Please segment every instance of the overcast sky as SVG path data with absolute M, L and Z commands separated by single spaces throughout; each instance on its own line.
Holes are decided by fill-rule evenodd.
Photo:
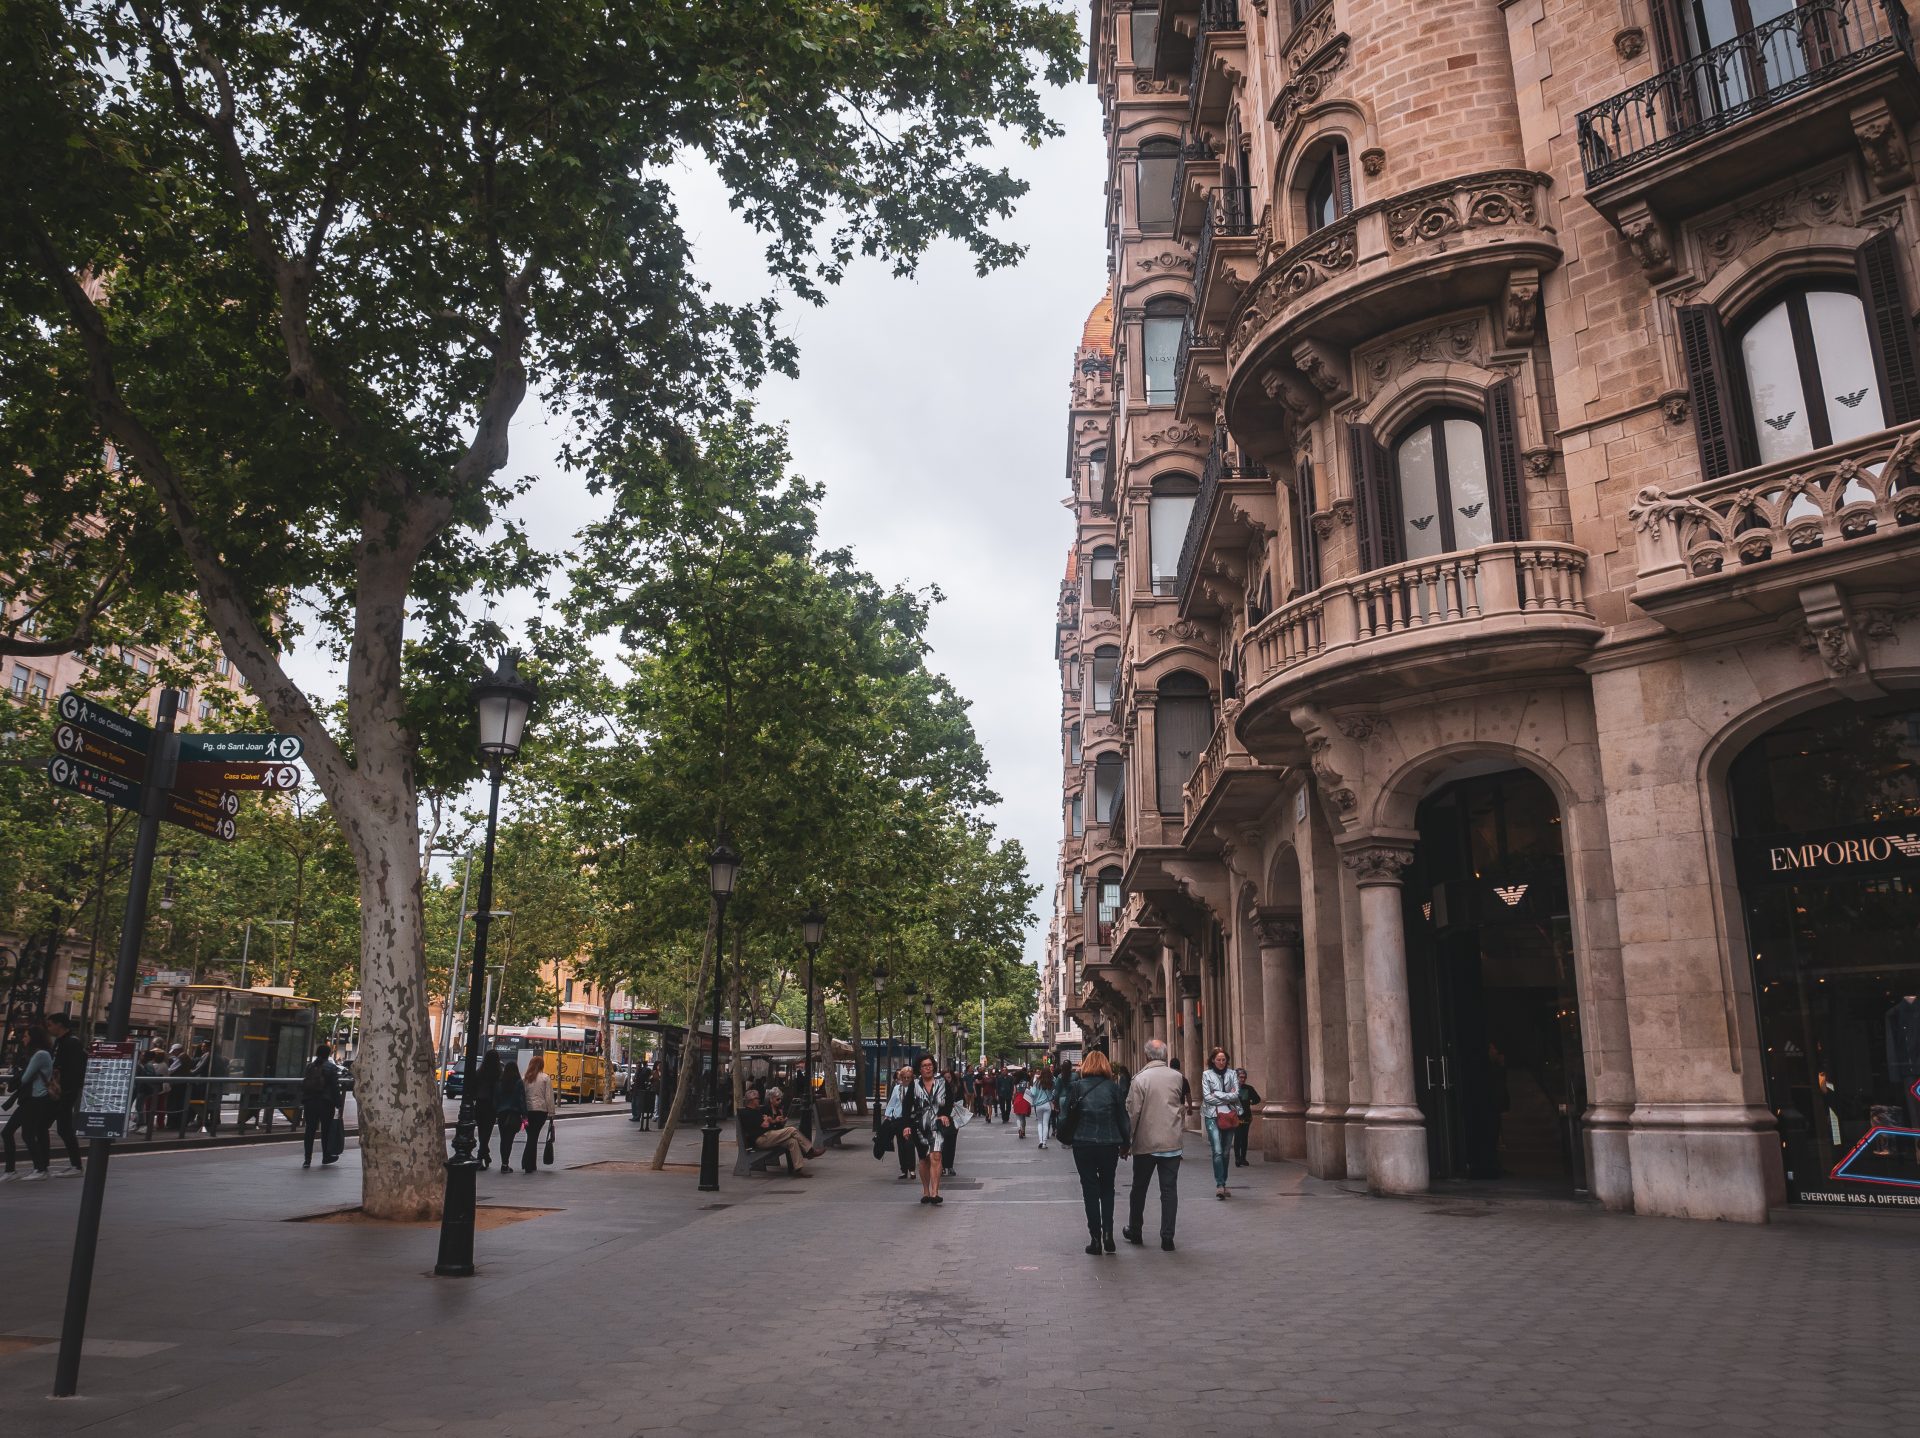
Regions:
M 1020 840 L 1041 893 L 1027 946 L 1029 959 L 1040 957 L 1060 830 L 1057 674 L 1052 661 L 1052 619 L 1072 523 L 1063 500 L 1068 386 L 1079 329 L 1106 286 L 1102 217 L 1103 144 L 1094 89 L 1082 82 L 1047 98 L 1067 134 L 1036 152 L 1007 143 L 997 158 L 1033 186 L 1002 233 L 1030 247 L 1020 266 L 981 280 L 962 246 L 942 244 L 912 281 L 897 280 L 879 263 L 860 264 L 820 309 L 788 303 L 783 322 L 799 346 L 800 377 L 770 381 L 757 397 L 761 418 L 789 425 L 796 470 L 827 489 L 820 522 L 823 548 L 845 547 L 883 583 L 938 587 L 946 597 L 932 620 L 933 663 L 969 702 L 1003 802 L 993 816 L 1002 837 Z M 735 220 L 716 181 L 690 170 L 676 182 L 698 268 L 720 299 L 742 301 L 768 292 L 760 241 Z M 557 435 L 531 399 L 514 426 L 510 471 L 538 475 L 540 483 L 518 509 L 536 545 L 559 550 L 600 508 L 554 459 Z M 334 687 L 317 661 L 302 680 L 318 691 Z

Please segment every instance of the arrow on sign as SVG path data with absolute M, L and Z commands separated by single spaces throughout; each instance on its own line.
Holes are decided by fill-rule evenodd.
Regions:
M 181 738 L 180 758 L 185 762 L 242 762 L 246 761 L 283 762 L 298 758 L 303 751 L 302 741 L 296 736 L 280 734 L 183 734 Z
M 247 790 L 292 790 L 300 786 L 302 772 L 292 764 L 222 763 L 198 761 L 179 763 L 174 786 L 178 789 Z
M 60 718 L 87 731 L 125 746 L 141 754 L 147 753 L 150 748 L 153 731 L 149 726 L 96 704 L 69 690 L 61 696 L 57 707 Z
M 231 842 L 237 835 L 237 826 L 234 819 L 205 809 L 197 805 L 183 801 L 179 795 L 169 795 L 167 806 L 162 815 L 168 821 L 214 838 L 222 842 Z
M 140 805 L 140 786 L 122 777 L 60 755 L 53 758 L 48 765 L 48 775 L 56 785 L 138 812 Z
M 175 795 L 188 802 L 222 815 L 237 816 L 240 806 L 239 796 L 231 791 L 200 789 L 192 789 L 183 791 L 174 791 Z
M 120 745 L 96 737 L 70 724 L 60 724 L 54 731 L 54 744 L 65 755 L 117 773 L 136 782 L 145 776 L 146 762 L 144 756 Z

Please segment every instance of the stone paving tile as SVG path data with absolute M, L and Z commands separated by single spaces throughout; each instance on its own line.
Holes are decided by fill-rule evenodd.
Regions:
M 543 1438 L 900 1431 L 927 1438 L 1079 1432 L 1117 1438 L 1268 1438 L 1298 1433 L 1539 1438 L 1738 1433 L 1755 1438 L 1920 1433 L 1886 1384 L 1920 1323 L 1920 1227 L 1895 1215 L 1845 1215 L 1752 1228 L 1647 1220 L 1546 1203 L 1475 1205 L 1475 1222 L 1436 1219 L 1460 1203 L 1369 1200 L 1276 1164 L 1238 1171 L 1234 1204 L 1184 1205 L 1177 1254 L 1148 1247 L 1088 1258 L 1069 1152 L 1021 1146 L 1004 1128 L 971 1126 L 960 1142 L 963 1183 L 937 1211 L 856 1146 L 823 1160 L 810 1187 L 724 1176 L 719 1199 L 696 1193 L 693 1174 L 568 1169 L 514 1182 L 519 1198 L 560 1212 L 480 1235 L 478 1279 L 431 1280 L 434 1231 L 282 1223 L 355 1198 L 358 1155 L 319 1176 L 262 1147 L 115 1161 L 79 1401 L 49 1402 L 50 1353 L 0 1356 L 0 1434 L 305 1435 L 458 1431 Z M 30 1335 L 57 1333 L 77 1185 L 0 1189 L 9 1325 Z M 617 1118 L 570 1123 L 570 1162 L 635 1161 L 653 1144 Z M 1199 1154 L 1182 1172 L 1192 1197 L 1205 1196 Z M 912 1400 L 924 1390 L 947 1395 L 935 1410 Z

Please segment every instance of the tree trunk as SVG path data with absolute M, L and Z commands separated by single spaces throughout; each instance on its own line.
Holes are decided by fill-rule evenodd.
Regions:
M 686 1103 L 697 1066 L 695 1045 L 702 1003 L 707 991 L 708 975 L 714 947 L 714 912 L 710 909 L 709 922 L 696 979 L 688 1005 L 687 1038 L 683 1048 L 673 1100 L 660 1129 L 660 1138 L 650 1165 L 653 1171 L 664 1169 L 670 1145 Z
M 864 1067 L 860 1062 L 862 1037 L 861 1020 L 857 985 L 851 982 L 846 985 L 849 1017 L 850 1039 L 854 1050 L 856 1075 L 855 1096 L 856 1113 L 864 1118 L 868 1113 L 865 1082 L 863 1077 Z M 876 1049 L 876 1072 L 878 1060 Z
M 742 932 L 737 926 L 733 935 L 732 954 L 732 974 L 729 982 L 731 1033 L 735 1039 L 742 1031 L 741 1015 L 743 998 Z M 738 1050 L 738 1045 L 730 1041 L 731 1060 L 730 1065 L 732 1100 L 736 1114 L 745 1106 L 745 1070 L 744 1057 Z

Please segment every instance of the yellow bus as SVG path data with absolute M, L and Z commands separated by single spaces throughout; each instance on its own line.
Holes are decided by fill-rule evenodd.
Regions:
M 568 1025 L 537 1025 L 520 1027 L 501 1026 L 493 1035 L 492 1047 L 512 1058 L 523 1073 L 532 1054 L 541 1054 L 557 1097 L 564 1102 L 606 1101 L 612 1097 L 615 1084 L 612 1064 L 600 1050 L 598 1030 Z

